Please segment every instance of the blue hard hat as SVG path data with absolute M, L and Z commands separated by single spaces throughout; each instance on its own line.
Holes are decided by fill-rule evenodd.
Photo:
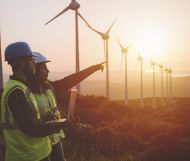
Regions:
M 34 57 L 35 61 L 36 64 L 50 62 L 50 60 L 49 60 L 42 54 L 38 52 L 34 52 L 32 53 L 36 55 L 36 57 Z
M 34 57 L 37 55 L 33 54 L 33 53 L 29 45 L 25 42 L 16 42 L 14 43 L 13 43 L 7 46 L 5 50 L 5 61 L 8 61 L 24 57 Z

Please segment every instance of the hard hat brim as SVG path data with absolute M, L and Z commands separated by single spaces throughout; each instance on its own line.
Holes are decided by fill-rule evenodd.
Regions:
M 32 53 L 32 57 L 37 57 L 38 55 L 33 52 Z

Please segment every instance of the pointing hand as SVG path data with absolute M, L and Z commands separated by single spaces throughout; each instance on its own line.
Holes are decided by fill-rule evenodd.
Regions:
M 107 62 L 103 62 L 94 66 L 97 68 L 97 69 L 102 71 L 103 73 L 104 67 L 103 65 Z

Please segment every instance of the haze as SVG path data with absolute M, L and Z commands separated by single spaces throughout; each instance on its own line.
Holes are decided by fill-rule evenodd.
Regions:
M 131 1 L 127 0 L 89 0 L 78 0 L 81 6 L 79 10 L 80 12 L 92 26 L 99 30 L 104 32 L 110 26 L 114 19 L 118 20 L 111 33 L 109 53 L 110 57 L 110 70 L 115 71 L 120 70 L 121 55 L 119 46 L 115 38 L 116 35 L 124 45 L 134 43 L 129 50 L 128 57 L 128 66 L 129 70 L 135 70 L 139 48 L 142 50 L 145 60 L 145 68 L 150 70 L 150 59 L 152 58 L 159 63 L 172 67 L 174 73 L 180 71 L 186 74 L 190 73 L 189 65 L 190 41 L 190 12 L 189 8 L 190 4 L 190 0 L 135 0 Z M 38 51 L 44 53 L 52 62 L 48 64 L 50 71 L 56 71 L 60 72 L 71 71 L 75 72 L 75 37 L 74 12 L 70 10 L 46 26 L 44 24 L 61 11 L 70 3 L 70 0 L 58 0 L 54 1 L 48 0 L 34 0 L 30 1 L 22 0 L 1 0 L 0 2 L 2 49 L 3 61 L 4 59 L 4 50 L 7 45 L 16 41 L 24 41 L 28 42 L 34 51 Z M 87 28 L 81 19 L 79 19 L 80 61 L 81 70 L 91 65 L 104 61 L 103 47 L 103 43 L 99 36 Z M 3 62 L 3 68 L 5 73 L 10 73 L 10 69 L 7 64 Z

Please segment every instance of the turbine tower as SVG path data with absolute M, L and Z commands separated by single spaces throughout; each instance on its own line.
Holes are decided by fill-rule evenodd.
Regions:
M 2 60 L 1 46 L 1 29 L 0 32 L 0 89 L 3 89 L 3 73 Z
M 108 52 L 109 54 L 108 49 L 109 49 L 108 47 L 108 43 L 109 37 L 110 39 L 109 33 L 114 24 L 115 24 L 116 21 L 116 19 L 105 33 L 98 31 L 92 27 L 87 22 L 87 25 L 88 27 L 99 35 L 100 35 L 103 40 L 104 48 L 104 54 L 106 61 L 105 59 L 106 63 L 106 96 L 109 100 L 110 95 L 109 86 L 109 56 Z
M 138 57 L 138 62 L 140 62 L 141 70 L 141 89 L 140 94 L 141 98 L 140 101 L 141 99 L 140 103 L 141 107 L 144 107 L 143 92 L 143 58 L 140 54 L 139 52 Z
M 163 75 L 164 69 L 162 64 L 158 64 L 159 67 L 161 72 L 161 104 L 164 105 L 164 88 Z
M 156 109 L 157 108 L 156 105 L 156 101 L 155 90 L 156 92 L 155 83 L 155 70 L 156 64 L 152 59 L 151 61 L 151 65 L 153 69 L 152 74 L 153 72 L 153 97 L 152 108 Z
M 167 68 L 165 68 L 166 76 L 166 101 L 169 101 L 169 69 Z
M 171 67 L 168 71 L 168 72 L 170 79 L 170 102 L 172 102 L 173 96 L 173 92 L 172 88 L 173 90 L 172 79 L 172 71 Z
M 81 16 L 79 12 L 78 11 L 78 10 L 80 6 L 80 4 L 75 0 L 71 0 L 71 3 L 62 11 L 46 23 L 44 24 L 46 25 L 48 24 L 55 19 L 67 11 L 70 10 L 70 9 L 75 11 L 75 25 L 76 41 L 76 72 L 79 72 L 80 70 L 79 54 L 79 42 L 78 27 L 78 16 Z M 80 84 L 79 84 L 76 86 L 77 88 L 78 93 L 80 93 Z
M 127 69 L 127 59 L 128 49 L 131 45 L 126 46 L 128 47 L 124 47 L 118 39 L 117 40 L 120 46 L 122 55 L 122 59 L 123 59 L 123 54 L 125 57 L 124 56 L 125 60 L 125 105 L 128 105 L 128 84 Z M 121 61 L 122 64 L 122 60 Z

